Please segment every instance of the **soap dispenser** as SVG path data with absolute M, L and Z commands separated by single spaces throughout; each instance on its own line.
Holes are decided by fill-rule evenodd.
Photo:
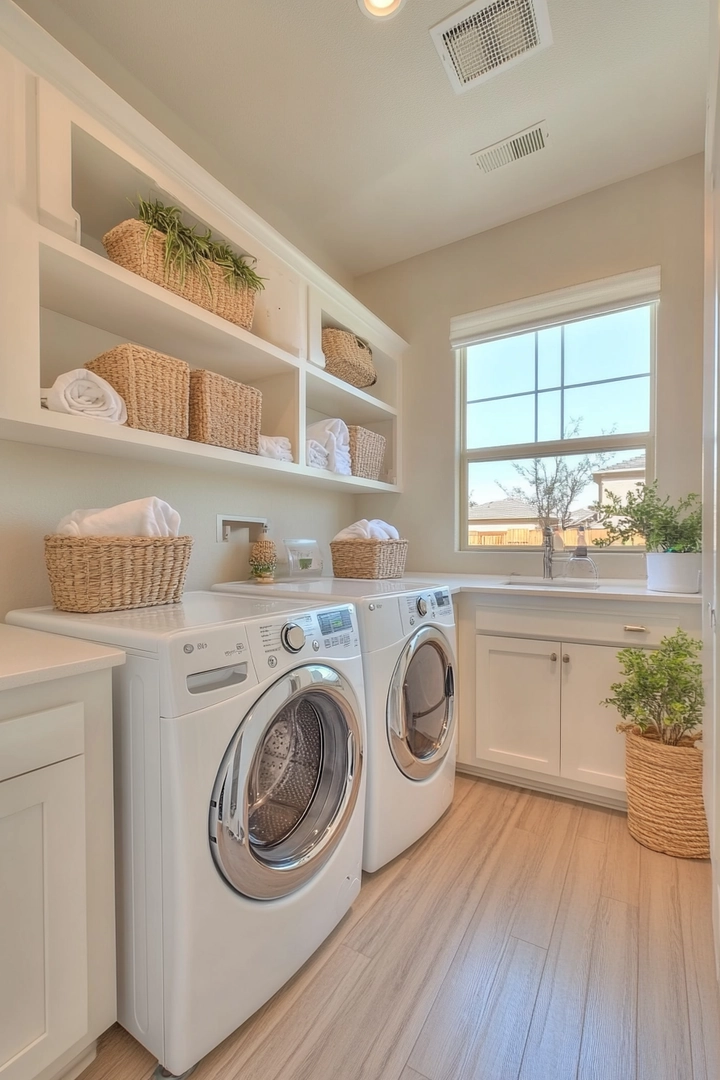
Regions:
M 577 528 L 577 541 L 576 546 L 567 563 L 564 576 L 586 587 L 596 588 L 599 584 L 597 567 L 594 561 L 588 554 L 586 531 L 584 525 L 580 524 Z

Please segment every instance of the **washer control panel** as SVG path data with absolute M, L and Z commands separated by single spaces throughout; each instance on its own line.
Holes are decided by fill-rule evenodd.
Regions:
M 316 660 L 323 656 L 347 657 L 359 653 L 359 637 L 355 608 L 351 603 L 325 608 L 292 614 L 284 620 L 260 621 L 247 625 L 251 650 L 260 680 L 272 667 L 276 670 L 286 667 L 299 659 Z

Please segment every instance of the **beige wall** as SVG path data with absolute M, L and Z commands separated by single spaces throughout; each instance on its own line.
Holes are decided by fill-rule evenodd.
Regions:
M 455 505 L 455 364 L 448 343 L 451 316 L 622 272 L 658 264 L 662 267 L 662 293 L 658 324 L 657 429 L 657 474 L 663 488 L 674 495 L 701 488 L 701 451 L 703 276 L 703 161 L 699 155 L 591 193 L 533 215 L 357 279 L 354 290 L 359 298 L 412 344 L 403 375 L 405 495 L 393 497 L 368 496 L 358 501 L 364 515 L 390 516 L 410 541 L 409 567 L 416 570 L 481 572 L 537 572 L 538 554 L 455 551 Z M 641 556 L 611 552 L 598 554 L 604 576 L 643 575 Z M 478 181 L 478 198 L 482 198 L 482 180 Z
M 216 543 L 216 513 L 270 518 L 272 538 L 307 536 L 321 539 L 328 559 L 327 541 L 355 516 L 352 496 L 322 492 L 296 484 L 292 488 L 273 481 L 233 479 L 210 472 L 140 464 L 121 459 L 0 441 L 0 552 L 0 619 L 11 608 L 49 603 L 50 597 L 43 557 L 43 535 L 54 530 L 59 518 L 74 508 L 104 506 L 153 494 L 168 500 L 182 515 L 182 531 L 195 537 L 187 585 L 191 588 L 205 588 L 218 581 L 247 576 L 247 533 L 235 533 L 229 544 Z

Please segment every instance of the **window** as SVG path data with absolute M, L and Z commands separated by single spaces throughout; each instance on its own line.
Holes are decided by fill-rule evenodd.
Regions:
M 507 304 L 491 313 L 476 313 L 481 321 L 488 318 L 489 327 L 462 332 L 472 338 L 457 349 L 462 377 L 461 456 L 461 545 L 474 551 L 483 548 L 529 548 L 541 546 L 543 527 L 561 528 L 568 544 L 576 543 L 578 526 L 584 526 L 589 540 L 603 535 L 591 506 L 611 490 L 621 495 L 652 474 L 656 297 L 641 296 L 640 302 L 614 300 L 611 310 L 571 312 L 565 317 L 536 318 L 532 329 L 516 310 L 517 332 L 504 325 L 493 335 L 491 320 L 508 318 Z

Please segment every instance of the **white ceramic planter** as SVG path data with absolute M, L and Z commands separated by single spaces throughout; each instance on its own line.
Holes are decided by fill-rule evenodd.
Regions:
M 696 593 L 700 591 L 701 583 L 701 563 L 702 557 L 700 553 L 650 552 L 646 554 L 648 590 L 653 591 L 671 593 Z

